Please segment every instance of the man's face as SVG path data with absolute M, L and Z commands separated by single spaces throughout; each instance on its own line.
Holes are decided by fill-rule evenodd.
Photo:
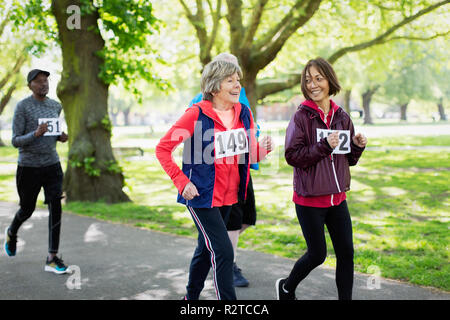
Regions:
M 44 97 L 48 94 L 49 88 L 48 78 L 45 74 L 41 73 L 40 73 L 30 82 L 28 86 L 29 86 L 30 90 L 36 95 L 40 97 Z

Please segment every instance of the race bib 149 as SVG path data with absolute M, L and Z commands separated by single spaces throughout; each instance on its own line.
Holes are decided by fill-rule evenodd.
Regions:
M 237 155 L 247 153 L 248 151 L 248 143 L 246 134 L 245 129 L 241 128 L 242 129 L 237 129 L 219 132 L 215 132 L 215 139 L 214 143 L 216 160 L 217 159 Z
M 338 146 L 334 149 L 332 153 L 335 154 L 345 154 L 350 153 L 351 149 L 350 144 L 350 131 L 348 130 L 333 130 L 323 129 L 317 128 L 317 142 L 334 132 L 338 132 L 339 142 Z

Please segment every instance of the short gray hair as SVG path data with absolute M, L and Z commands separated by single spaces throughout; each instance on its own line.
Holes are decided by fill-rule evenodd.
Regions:
M 212 61 L 219 61 L 217 60 L 223 61 L 227 61 L 233 63 L 237 65 L 239 65 L 237 57 L 235 55 L 225 52 L 221 52 L 223 53 L 219 53 L 218 55 L 214 57 Z
M 239 66 L 234 63 L 222 60 L 213 60 L 205 66 L 202 73 L 201 84 L 201 89 L 204 100 L 212 101 L 213 97 L 213 93 L 216 93 L 220 91 L 220 86 L 223 80 L 237 72 L 240 78 L 242 78 L 242 72 Z

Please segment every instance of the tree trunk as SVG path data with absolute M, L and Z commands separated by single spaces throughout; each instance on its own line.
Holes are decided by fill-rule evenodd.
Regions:
M 12 96 L 12 93 L 16 90 L 17 86 L 17 81 L 13 82 L 6 92 L 2 97 L 0 101 L 0 116 L 4 110 L 6 106 L 9 102 Z
M 380 86 L 375 86 L 374 88 L 370 89 L 370 88 L 366 91 L 364 92 L 362 96 L 363 100 L 364 120 L 364 124 L 373 124 L 373 122 L 370 111 L 370 104 L 373 96 L 376 91 L 379 87 Z
M 124 124 L 125 126 L 129 126 L 130 124 L 130 117 L 131 107 L 129 107 L 122 111 L 122 113 L 124 117 Z
M 109 113 L 111 118 L 112 118 L 112 124 L 113 126 L 117 126 L 117 119 L 119 112 L 114 112 L 110 111 Z
M 350 104 L 351 96 L 351 89 L 347 90 L 345 90 L 344 95 L 344 110 L 349 114 L 347 115 L 351 116 Z
M 6 145 L 3 141 L 1 137 L 2 123 L 0 119 L 0 147 L 6 146 Z
M 410 102 L 403 104 L 400 106 L 400 120 L 403 121 L 407 121 L 407 107 L 409 103 Z
M 257 90 L 256 83 L 256 75 L 253 76 L 245 70 L 243 70 L 244 75 L 244 79 L 243 86 L 245 89 L 246 95 L 248 99 L 250 104 L 251 110 L 255 119 L 254 119 L 256 122 L 257 118 L 257 113 L 256 109 L 257 105 L 257 97 L 256 88 Z
M 17 85 L 17 82 L 14 82 L 9 88 L 5 94 L 1 99 L 0 102 L 0 115 L 1 115 L 9 101 L 10 101 L 12 94 L 15 90 Z M 1 136 L 1 120 L 0 123 L 0 146 L 5 146 L 6 144 L 2 141 Z
M 440 121 L 446 121 L 447 119 L 447 115 L 446 117 L 445 110 L 443 104 L 443 99 L 442 96 L 439 100 L 438 105 L 437 103 L 438 109 L 438 110 L 440 117 Z
M 104 41 L 101 36 L 97 22 L 99 18 L 98 12 L 94 11 L 81 17 L 81 29 L 69 30 L 65 24 L 69 16 L 66 12 L 68 5 L 76 5 L 82 7 L 82 0 L 52 0 L 52 10 L 57 22 L 63 60 L 63 68 L 61 80 L 57 88 L 57 94 L 63 105 L 69 134 L 69 146 L 68 163 L 64 181 L 64 190 L 66 191 L 67 201 L 104 201 L 110 203 L 130 201 L 128 197 L 123 191 L 124 179 L 121 170 L 118 166 L 112 152 L 111 141 L 111 123 L 109 119 L 107 109 L 108 87 L 98 76 L 103 60 L 98 56 L 98 52 L 104 48 Z

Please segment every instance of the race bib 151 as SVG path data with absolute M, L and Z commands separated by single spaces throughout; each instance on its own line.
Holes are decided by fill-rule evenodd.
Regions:
M 46 123 L 48 124 L 47 131 L 44 135 L 45 136 L 57 136 L 61 135 L 63 130 L 62 125 L 62 119 L 60 118 L 39 118 L 38 120 L 38 124 Z

